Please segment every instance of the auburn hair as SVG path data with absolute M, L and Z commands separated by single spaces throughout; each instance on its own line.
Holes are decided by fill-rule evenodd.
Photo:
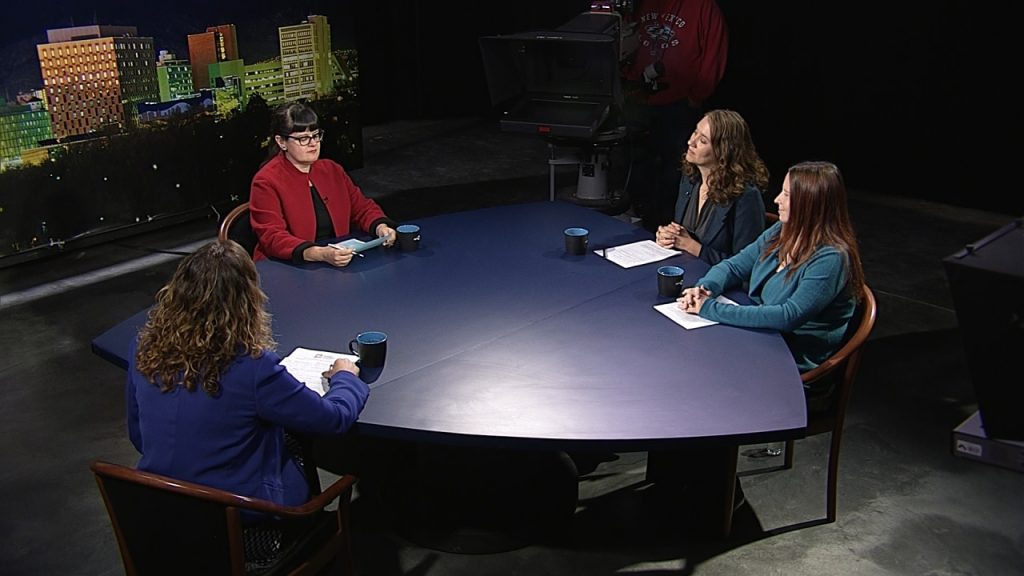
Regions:
M 865 280 L 857 242 L 847 208 L 847 192 L 842 175 L 837 166 L 829 162 L 802 162 L 791 167 L 787 172 L 789 183 L 789 207 L 787 220 L 781 227 L 780 233 L 766 245 L 762 258 L 766 258 L 777 249 L 780 261 L 787 261 L 787 276 L 791 276 L 800 266 L 810 259 L 816 250 L 823 246 L 834 246 L 846 256 L 847 287 L 852 296 L 859 300 Z

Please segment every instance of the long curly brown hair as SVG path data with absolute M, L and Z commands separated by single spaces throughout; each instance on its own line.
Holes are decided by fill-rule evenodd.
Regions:
M 209 395 L 217 395 L 220 390 L 219 378 L 235 358 L 242 354 L 257 357 L 265 351 L 274 349 L 269 313 L 265 310 L 266 296 L 261 289 L 254 263 L 242 247 L 233 241 L 217 241 L 205 245 L 184 258 L 168 283 L 159 290 L 145 326 L 141 329 L 136 356 L 136 365 L 140 373 L 165 392 L 180 385 L 191 391 L 199 384 Z
M 778 235 L 765 246 L 762 258 L 766 258 L 777 249 L 781 262 L 787 254 L 789 259 L 787 276 L 791 275 L 822 246 L 833 246 L 846 255 L 847 287 L 852 296 L 859 300 L 865 280 L 857 242 L 847 207 L 847 192 L 841 172 L 835 164 L 828 162 L 802 162 L 791 167 L 788 172 L 789 184 L 789 214 Z
M 742 195 L 746 186 L 750 184 L 756 185 L 763 194 L 769 184 L 769 172 L 765 164 L 756 151 L 748 125 L 739 113 L 724 108 L 708 111 L 703 117 L 709 121 L 711 143 L 717 164 L 708 177 L 708 200 L 719 204 L 726 203 Z M 685 151 L 681 161 L 684 174 L 693 181 L 700 174 L 696 165 L 685 160 Z

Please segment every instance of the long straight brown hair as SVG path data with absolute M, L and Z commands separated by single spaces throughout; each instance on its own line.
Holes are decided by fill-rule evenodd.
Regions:
M 848 212 L 847 192 L 841 172 L 835 164 L 828 162 L 802 162 L 791 167 L 787 173 L 789 178 L 789 215 L 777 237 L 766 245 L 762 260 L 777 249 L 780 261 L 789 256 L 787 276 L 790 276 L 822 246 L 833 246 L 846 255 L 847 287 L 853 297 L 859 300 L 864 282 L 864 276 L 856 238 Z

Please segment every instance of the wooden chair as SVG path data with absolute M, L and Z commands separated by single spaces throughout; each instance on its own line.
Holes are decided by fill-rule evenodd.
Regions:
M 224 218 L 221 223 L 217 237 L 221 240 L 231 239 L 239 243 L 251 256 L 254 252 L 258 241 L 252 229 L 249 217 L 249 202 L 247 201 L 233 208 Z
M 765 229 L 770 227 L 779 221 L 779 215 L 773 212 L 767 211 L 765 213 Z
M 846 411 L 859 365 L 862 346 L 869 336 L 876 322 L 877 304 L 872 291 L 865 284 L 858 309 L 847 330 L 847 337 L 843 346 L 818 367 L 803 374 L 801 378 L 805 385 L 832 385 L 831 392 L 826 396 L 809 395 L 807 436 L 831 433 L 828 461 L 826 524 L 836 521 L 836 510 L 838 471 L 838 460 Z M 795 440 L 788 440 L 785 445 L 783 465 L 758 469 L 746 472 L 739 475 L 755 474 L 793 468 Z
M 285 506 L 98 460 L 91 465 L 115 532 L 127 576 L 160 574 L 261 575 L 297 575 L 329 573 L 350 575 L 354 573 L 349 525 L 349 506 L 353 484 L 358 480 L 352 475 L 342 476 L 325 490 L 300 506 Z M 258 528 L 243 526 L 243 510 L 272 515 L 290 524 L 289 538 L 280 540 L 280 551 L 269 565 L 258 565 L 246 556 L 245 540 Z M 337 510 L 325 510 L 336 500 Z

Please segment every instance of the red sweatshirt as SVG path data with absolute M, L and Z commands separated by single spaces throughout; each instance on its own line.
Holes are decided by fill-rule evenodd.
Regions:
M 714 0 L 641 0 L 630 20 L 637 22 L 635 30 L 639 44 L 634 58 L 624 72 L 624 79 L 631 81 L 641 81 L 644 69 L 653 62 L 661 61 L 666 71 L 656 80 L 662 89 L 646 96 L 646 103 L 660 106 L 688 98 L 693 105 L 700 105 L 713 93 L 724 73 L 728 49 L 728 32 L 720 10 Z

